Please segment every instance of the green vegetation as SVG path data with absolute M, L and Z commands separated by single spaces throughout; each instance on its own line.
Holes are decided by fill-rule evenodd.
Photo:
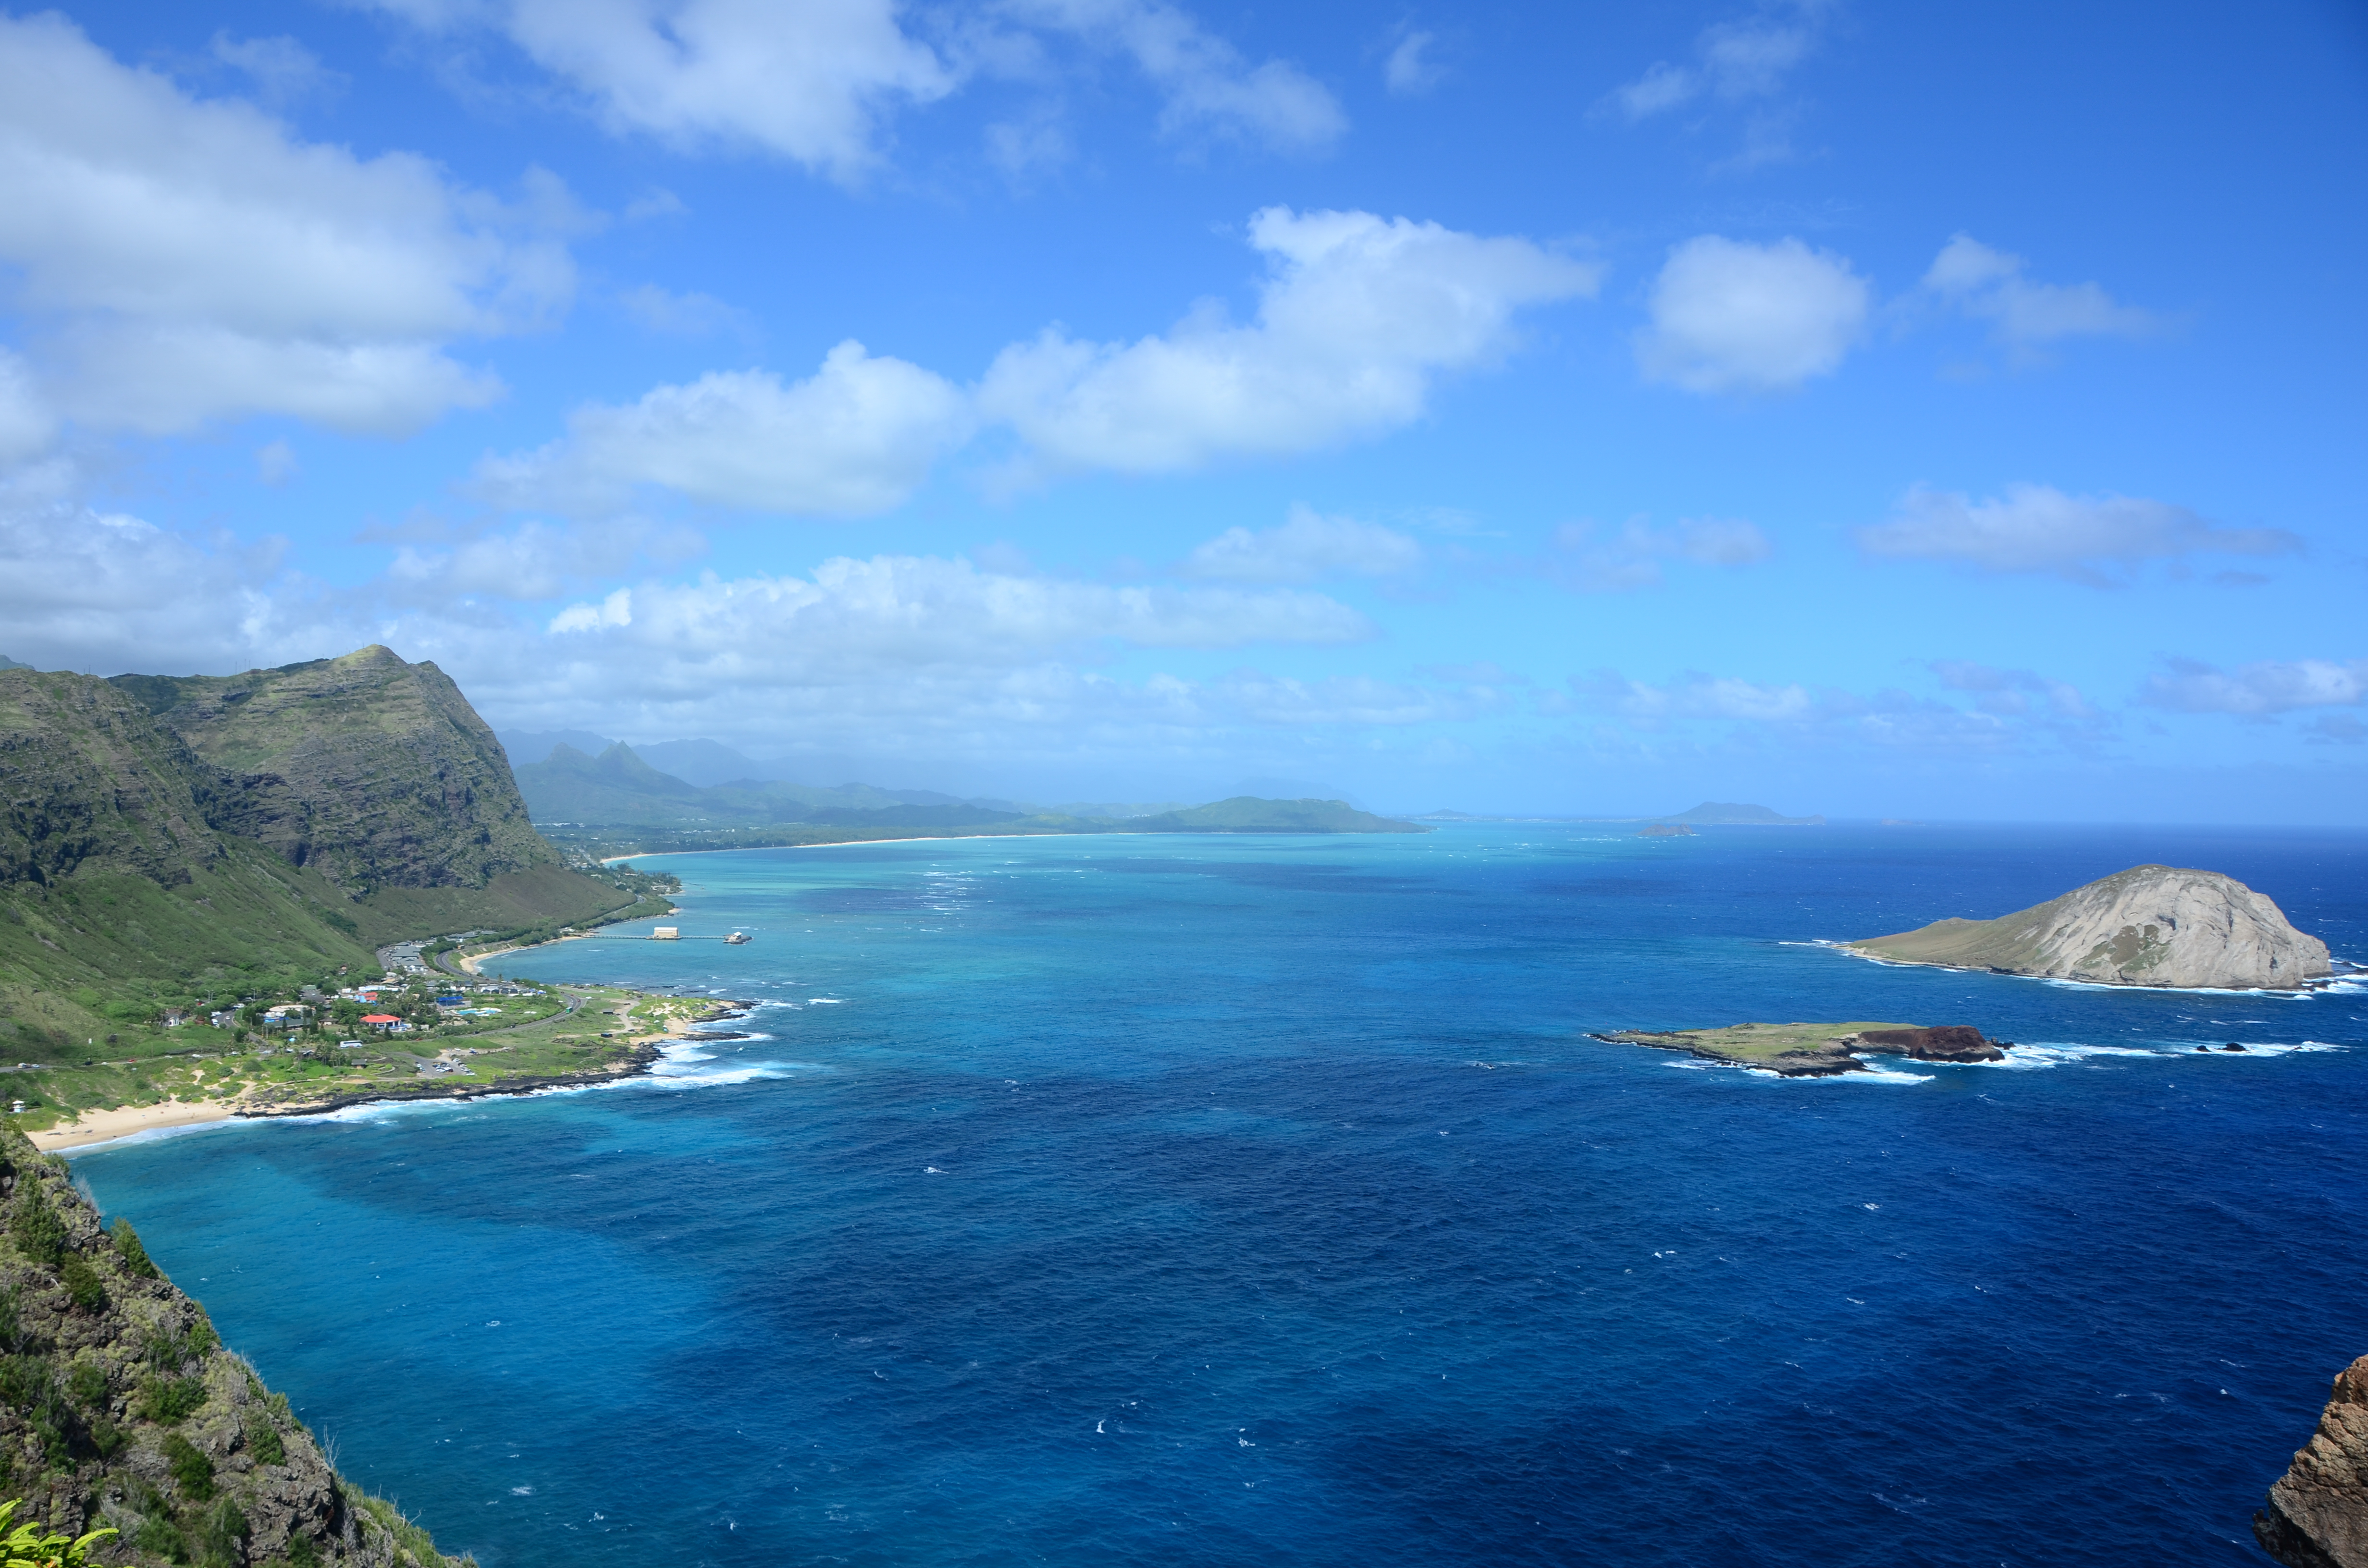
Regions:
M 76 1539 L 55 1533 L 48 1533 L 32 1521 L 17 1522 L 15 1516 L 25 1502 L 21 1497 L 0 1505 L 0 1568 L 85 1568 L 92 1547 L 119 1534 L 114 1528 L 104 1527 Z
M 1630 1043 L 1684 1052 L 1709 1060 L 1771 1071 L 1789 1076 L 1823 1076 L 1866 1069 L 1850 1053 L 1852 1043 L 1849 1039 L 1869 1031 L 1913 1029 L 1918 1026 L 1873 1022 L 1748 1024 L 1722 1028 L 1659 1032 L 1610 1031 L 1598 1037 L 1617 1043 Z
M 194 1089 L 211 1095 L 225 1076 L 299 1078 L 302 1073 L 204 1072 L 260 1044 L 261 1007 L 378 976 L 377 945 L 469 928 L 532 938 L 669 908 L 655 878 L 583 874 L 533 831 L 497 743 L 442 672 L 371 647 L 351 655 L 226 677 L 94 676 L 0 669 L 0 1108 L 20 1100 L 32 1126 L 97 1106 L 148 1104 Z
M 0 1491 L 14 1491 L 53 1518 L 96 1509 L 105 1528 L 79 1542 L 16 1528 L 17 1508 L 0 1508 L 0 1568 L 80 1563 L 98 1540 L 115 1539 L 103 1554 L 110 1563 L 228 1568 L 278 1562 L 336 1568 L 454 1568 L 423 1531 L 338 1476 L 281 1396 L 271 1393 L 243 1361 L 222 1350 L 202 1311 L 121 1241 L 73 1187 L 63 1162 L 39 1154 L 15 1128 L 0 1122 L 0 1178 L 14 1177 L 0 1244 Z M 77 1263 L 99 1278 L 104 1300 L 96 1309 L 71 1302 L 63 1289 Z

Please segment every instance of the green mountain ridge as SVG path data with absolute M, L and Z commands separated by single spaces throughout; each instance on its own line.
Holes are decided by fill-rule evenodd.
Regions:
M 0 1056 L 49 1064 L 156 1052 L 176 1042 L 150 1028 L 166 1011 L 294 988 L 347 971 L 375 973 L 374 946 L 473 926 L 509 929 L 589 924 L 634 901 L 612 883 L 578 873 L 534 829 L 493 735 L 442 672 L 374 646 L 344 657 L 223 677 L 115 676 L 0 669 Z

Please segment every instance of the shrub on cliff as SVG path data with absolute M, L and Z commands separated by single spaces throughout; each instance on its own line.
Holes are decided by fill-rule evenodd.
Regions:
M 163 1447 L 167 1468 L 183 1495 L 194 1503 L 211 1500 L 215 1491 L 213 1462 L 208 1456 L 177 1432 L 165 1437 Z
M 74 1307 L 86 1312 L 96 1312 L 103 1310 L 108 1303 L 104 1283 L 96 1269 L 79 1255 L 68 1254 L 58 1266 L 59 1278 Z
M 111 1239 L 128 1271 L 138 1278 L 152 1279 L 160 1277 L 158 1271 L 127 1218 L 118 1217 L 110 1229 Z
M 63 1222 L 51 1204 L 40 1181 L 21 1181 L 8 1231 L 18 1250 L 28 1258 L 55 1268 L 63 1262 L 67 1249 L 68 1233 Z

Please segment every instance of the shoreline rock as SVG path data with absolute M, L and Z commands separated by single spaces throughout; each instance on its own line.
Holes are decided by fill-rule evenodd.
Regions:
M 2289 1568 L 2368 1568 L 2368 1356 L 2362 1356 L 2338 1375 L 2317 1429 L 2306 1446 L 2296 1452 L 2287 1471 L 2270 1490 L 2266 1506 L 2252 1517 L 2252 1531 L 2265 1552 Z
M 1889 1023 L 1781 1024 L 1752 1023 L 1722 1028 L 1659 1031 L 1618 1030 L 1595 1032 L 1592 1037 L 1611 1043 L 1643 1045 L 1789 1077 L 1822 1077 L 1873 1070 L 1856 1054 L 1861 1051 L 1939 1062 L 1974 1062 L 2001 1061 L 2013 1042 L 1991 1041 L 1970 1025 L 1922 1026 Z

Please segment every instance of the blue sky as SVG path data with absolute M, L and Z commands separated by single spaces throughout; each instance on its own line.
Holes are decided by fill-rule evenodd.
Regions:
M 497 726 L 722 741 L 808 777 L 1053 799 L 1201 799 L 1259 780 L 1407 810 L 1649 812 L 1713 797 L 1839 815 L 2368 823 L 2362 151 L 2368 151 L 2368 23 L 2356 6 L 1707 5 L 1224 8 L 1115 0 L 895 6 L 878 0 L 356 0 L 0 12 L 0 653 L 48 668 L 225 672 L 384 643 L 448 669 Z

